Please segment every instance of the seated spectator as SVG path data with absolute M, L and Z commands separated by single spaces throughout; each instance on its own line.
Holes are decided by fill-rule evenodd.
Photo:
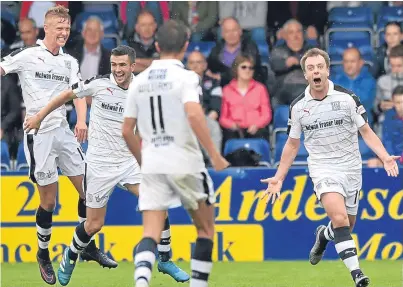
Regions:
M 293 19 L 286 22 L 283 27 L 285 39 L 285 43 L 283 45 L 275 47 L 272 51 L 270 62 L 272 68 L 275 74 L 277 83 L 274 89 L 274 97 L 272 100 L 272 105 L 290 105 L 294 99 L 298 97 L 305 89 L 307 84 L 306 80 L 300 65 L 300 60 L 306 51 L 313 47 L 304 41 L 302 24 Z
M 21 118 L 22 110 L 21 111 L 22 96 L 21 89 L 17 85 L 15 78 L 8 76 L 3 77 L 1 81 L 1 120 L 0 139 L 5 140 L 8 144 L 10 148 L 10 154 L 14 159 L 18 148 L 19 141 L 22 139 L 22 116 Z
M 120 12 L 121 18 L 125 26 L 125 38 L 129 38 L 133 34 L 135 26 L 137 22 L 138 17 L 143 10 L 149 11 L 153 16 L 158 26 L 159 26 L 165 21 L 170 19 L 170 11 L 168 1 L 122 1 L 120 8 Z
M 238 20 L 240 27 L 244 30 L 251 35 L 252 40 L 256 42 L 262 41 L 266 41 L 266 34 L 268 3 L 264 1 L 220 1 L 218 9 L 220 22 L 229 17 L 233 17 Z M 221 35 L 218 35 L 218 38 L 221 39 Z
M 389 56 L 391 49 L 399 45 L 403 38 L 402 28 L 399 22 L 389 22 L 385 27 L 385 36 L 384 34 L 385 43 L 377 49 L 374 61 L 374 65 L 372 69 L 372 72 L 375 78 L 379 77 L 390 72 Z
M 137 21 L 135 27 L 135 33 L 129 38 L 128 45 L 134 49 L 136 53 L 135 75 L 143 71 L 151 65 L 153 59 L 159 58 L 159 55 L 156 49 L 155 44 L 155 33 L 157 28 L 157 24 L 153 15 L 148 10 L 143 10 L 138 16 Z
M 374 108 L 375 114 L 379 117 L 378 122 L 382 122 L 382 116 L 383 112 L 393 108 L 393 103 L 391 100 L 393 89 L 399 85 L 403 84 L 403 45 L 399 45 L 391 49 L 389 56 L 389 60 L 391 68 L 390 72 L 380 77 L 377 82 L 376 98 L 374 104 Z
M 191 31 L 191 40 L 196 42 L 204 40 L 211 35 L 211 29 L 216 25 L 217 21 L 218 8 L 216 1 L 173 1 L 171 9 L 171 18 L 173 19 L 182 21 Z
M 38 38 L 38 35 L 39 31 L 34 20 L 29 18 L 25 18 L 18 23 L 18 27 L 20 35 L 21 40 L 17 42 L 12 44 L 9 48 L 12 50 L 18 49 L 24 47 L 31 46 L 35 45 Z
M 385 113 L 385 118 L 382 125 L 382 141 L 387 151 L 391 155 L 403 156 L 403 86 L 399 84 L 394 90 L 392 95 L 392 99 L 393 107 Z M 368 161 L 368 167 L 382 167 L 383 165 L 381 161 L 377 158 L 373 158 Z
M 255 64 L 255 79 L 262 83 L 266 82 L 267 78 L 261 66 L 261 61 L 258 49 L 255 43 L 246 38 L 242 39 L 242 30 L 238 22 L 235 18 L 230 17 L 223 20 L 221 24 L 223 39 L 212 50 L 208 58 L 208 68 L 207 75 L 220 81 L 222 87 L 226 85 L 233 79 L 231 68 L 236 57 L 240 54 L 251 56 Z
M 272 114 L 269 97 L 266 87 L 253 79 L 255 64 L 253 58 L 248 56 L 239 55 L 235 60 L 232 67 L 234 78 L 223 90 L 223 95 L 220 119 L 219 121 L 223 129 L 224 145 L 227 140 L 233 138 L 263 138 L 268 139 L 268 131 L 267 127 L 272 118 Z
M 103 47 L 101 43 L 104 36 L 104 32 L 103 23 L 101 19 L 93 15 L 92 17 L 88 18 L 83 27 L 82 34 L 83 39 L 78 41 L 78 42 L 69 52 L 72 56 L 78 60 L 80 67 L 80 71 L 83 79 L 88 79 L 97 75 L 105 75 L 110 73 L 110 51 Z
M 375 98 L 376 88 L 376 81 L 369 72 L 365 69 L 363 69 L 364 63 L 359 50 L 354 47 L 345 50 L 343 54 L 343 72 L 339 74 L 335 75 L 331 75 L 332 81 L 336 84 L 340 85 L 349 90 L 353 91 L 360 99 L 360 100 L 367 112 L 369 124 L 372 125 L 373 121 L 372 109 Z
M 210 134 L 216 146 L 219 150 L 221 149 L 222 139 L 222 133 L 218 120 L 220 113 L 222 98 L 222 89 L 218 80 L 212 78 L 206 75 L 205 72 L 207 68 L 207 63 L 205 57 L 199 51 L 195 51 L 188 55 L 187 68 L 195 72 L 200 76 L 201 80 L 202 95 L 200 97 L 200 102 L 205 112 L 207 124 L 210 131 Z M 207 151 L 206 153 L 203 149 L 204 153 L 205 161 L 207 162 L 209 161 Z

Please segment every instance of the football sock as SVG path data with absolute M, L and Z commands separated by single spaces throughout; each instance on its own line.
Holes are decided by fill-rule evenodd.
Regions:
M 338 254 L 341 259 L 347 268 L 352 272 L 360 269 L 357 255 L 357 251 L 355 243 L 351 236 L 349 226 L 334 228 L 335 241 L 335 247 Z
M 78 211 L 79 223 L 86 221 L 86 209 L 85 200 L 81 198 L 79 198 L 78 203 Z M 86 246 L 86 251 L 90 252 L 96 249 L 95 238 L 95 234 L 91 239 L 91 240 L 87 247 Z
M 170 244 L 171 240 L 170 229 L 170 224 L 169 219 L 170 218 L 166 217 L 164 229 L 161 234 L 161 240 L 159 244 L 157 246 L 159 259 L 162 263 L 163 262 L 169 261 L 170 257 L 170 252 L 171 248 Z
M 191 265 L 192 275 L 190 281 L 190 287 L 208 287 L 208 277 L 211 272 L 213 263 L 212 262 L 212 257 L 213 241 L 209 239 L 205 238 L 198 238 L 196 241 L 196 245 L 193 253 L 191 261 Z
M 36 224 L 38 243 L 39 248 L 38 255 L 40 258 L 45 259 L 49 259 L 49 252 L 48 248 L 51 236 L 52 228 L 52 219 L 53 211 L 48 211 L 39 206 L 36 213 Z
M 324 234 L 325 238 L 329 241 L 333 241 L 334 239 L 334 233 L 333 229 L 334 229 L 330 220 L 329 222 L 325 230 L 324 229 Z
M 147 237 L 142 239 L 139 243 L 136 248 L 134 261 L 135 267 L 134 279 L 136 283 L 136 286 L 148 286 L 150 283 L 152 273 L 152 269 L 155 261 L 155 251 L 157 244 L 152 238 Z
M 84 226 L 84 222 L 82 222 L 76 227 L 75 231 L 69 250 L 69 258 L 75 261 L 78 257 L 78 254 L 82 252 L 87 246 L 91 240 L 91 236 L 86 233 Z

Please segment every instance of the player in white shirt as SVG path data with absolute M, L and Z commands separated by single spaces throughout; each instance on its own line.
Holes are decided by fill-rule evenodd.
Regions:
M 56 202 L 58 173 L 58 167 L 70 180 L 80 195 L 78 209 L 80 222 L 86 218 L 85 199 L 82 185 L 85 171 L 85 160 L 80 145 L 77 140 L 82 141 L 86 139 L 87 128 L 85 123 L 86 113 L 86 104 L 84 99 L 74 101 L 77 110 L 78 120 L 75 130 L 76 138 L 69 128 L 66 118 L 66 109 L 64 105 L 50 114 L 43 123 L 41 131 L 37 135 L 29 134 L 24 134 L 24 149 L 26 158 L 30 167 L 29 174 L 32 181 L 37 184 L 40 195 L 40 205 L 36 214 L 36 224 L 39 249 L 38 247 L 37 259 L 42 279 L 49 284 L 55 284 L 56 278 L 50 259 L 48 248 L 52 231 L 52 217 Z M 64 53 L 62 48 L 65 44 L 70 34 L 70 17 L 67 9 L 61 6 L 56 6 L 47 11 L 44 24 L 45 36 L 43 41 L 38 41 L 36 46 L 23 48 L 12 53 L 0 62 L 1 74 L 17 73 L 20 80 L 27 117 L 34 115 L 53 98 L 73 84 L 80 80 L 79 68 L 77 60 L 69 55 Z M 103 254 L 92 241 L 83 254 L 86 260 L 94 260 L 99 261 Z
M 134 78 L 133 74 L 135 66 L 135 52 L 133 48 L 126 46 L 119 46 L 111 51 L 111 68 L 112 74 L 93 78 L 73 85 L 72 89 L 65 91 L 53 100 L 34 116 L 27 119 L 23 127 L 28 131 L 34 129 L 38 132 L 41 123 L 53 111 L 72 99 L 81 98 L 88 96 L 93 97 L 89 128 L 89 144 L 86 156 L 87 163 L 87 173 L 85 185 L 87 212 L 87 220 L 76 228 L 70 247 L 66 249 L 58 271 L 58 277 L 60 284 L 64 286 L 68 284 L 72 275 L 78 255 L 88 244 L 91 238 L 100 230 L 104 224 L 107 203 L 112 192 L 116 185 L 122 186 L 137 196 L 141 177 L 140 168 L 135 158 L 128 148 L 121 132 L 123 120 L 123 114 L 127 96 L 127 91 Z M 165 225 L 161 235 L 161 241 L 158 245 L 159 256 L 158 271 L 171 275 L 177 282 L 184 282 L 190 279 L 189 275 L 174 264 L 170 259 L 170 229 L 168 216 L 165 221 Z
M 143 177 L 139 193 L 139 208 L 143 216 L 143 238 L 137 246 L 135 253 L 135 270 L 134 277 L 137 287 L 149 286 L 151 278 L 152 269 L 155 259 L 154 253 L 163 229 L 166 210 L 181 204 L 188 210 L 193 219 L 198 235 L 191 263 L 192 275 L 190 286 L 207 286 L 208 277 L 212 267 L 212 253 L 214 233 L 214 205 L 215 199 L 212 181 L 207 173 L 197 139 L 198 138 L 209 154 L 214 168 L 219 171 L 227 167 L 228 163 L 216 149 L 209 134 L 203 110 L 199 102 L 200 89 L 198 76 L 195 72 L 186 70 L 181 61 L 188 46 L 188 36 L 185 26 L 170 19 L 160 27 L 157 33 L 156 47 L 160 55 L 160 60 L 154 60 L 151 66 L 137 76 L 136 80 L 130 88 L 125 110 L 125 116 L 122 132 L 128 146 L 141 166 Z M 141 146 L 133 131 L 135 126 L 138 130 L 142 139 Z
M 315 48 L 306 52 L 301 61 L 301 66 L 309 85 L 303 94 L 291 104 L 288 131 L 289 137 L 284 147 L 279 167 L 274 177 L 261 181 L 269 184 L 266 193 L 268 202 L 272 198 L 272 203 L 279 197 L 283 181 L 299 150 L 301 132 L 304 132 L 304 144 L 309 154 L 308 161 L 309 174 L 314 184 L 314 190 L 331 221 L 327 227 L 323 225 L 317 228 L 316 242 L 310 253 L 310 261 L 314 266 L 321 260 L 327 244 L 330 240 L 334 240 L 336 251 L 350 272 L 356 286 L 360 287 L 369 286 L 369 278 L 362 273 L 359 265 L 356 246 L 351 236 L 351 232 L 355 224 L 362 178 L 362 163 L 358 145 L 358 130 L 366 143 L 377 155 L 382 160 L 388 176 L 397 177 L 399 172 L 396 161 L 400 156 L 390 156 L 380 140 L 368 125 L 366 113 L 357 96 L 351 92 L 339 86 L 335 86 L 328 78 L 330 60 L 328 54 L 320 49 Z

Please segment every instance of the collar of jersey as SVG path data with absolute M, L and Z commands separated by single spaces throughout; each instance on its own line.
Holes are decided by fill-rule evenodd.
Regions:
M 123 90 L 128 90 L 126 89 L 125 89 L 119 86 L 116 82 L 114 77 L 112 73 L 111 72 L 109 79 L 110 77 L 110 81 L 117 86 Z M 132 73 L 131 79 L 131 83 L 133 82 L 134 76 Z
M 308 85 L 305 90 L 305 97 L 308 101 L 311 100 L 315 100 L 310 93 L 310 85 Z M 334 90 L 334 83 L 330 80 L 328 80 L 329 84 L 329 89 L 327 94 L 325 97 L 326 99 L 327 95 L 328 95 L 332 94 Z
M 48 50 L 48 49 L 43 42 L 43 40 L 38 39 L 36 43 L 42 47 L 44 49 L 53 55 L 56 56 L 60 54 L 64 54 L 63 50 L 60 46 L 59 50 L 59 53 L 56 55 L 55 55 Z
M 152 65 L 170 64 L 176 65 L 182 67 L 180 68 L 184 68 L 184 66 L 182 62 L 176 59 L 160 59 L 158 60 L 153 60 Z

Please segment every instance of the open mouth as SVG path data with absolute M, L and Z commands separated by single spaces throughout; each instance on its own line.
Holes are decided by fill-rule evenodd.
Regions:
M 117 81 L 122 81 L 124 78 L 124 74 L 120 75 L 115 74 L 115 77 Z
M 314 78 L 313 80 L 315 85 L 317 85 L 321 84 L 321 78 L 317 77 L 319 78 Z

